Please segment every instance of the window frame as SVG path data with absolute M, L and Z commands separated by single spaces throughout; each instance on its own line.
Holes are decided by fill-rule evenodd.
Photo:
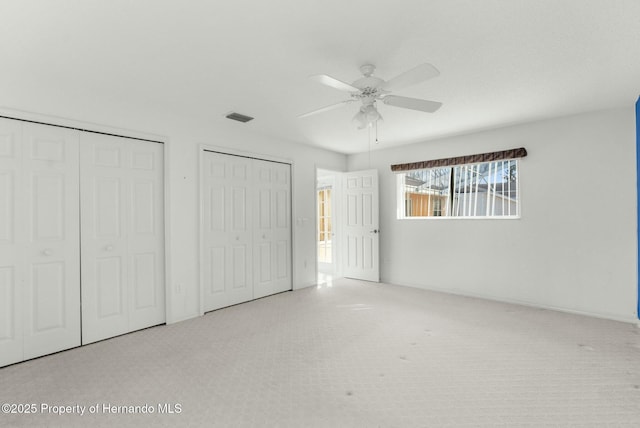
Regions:
M 406 216 L 406 196 L 405 181 L 404 177 L 412 171 L 408 170 L 400 171 L 396 173 L 396 220 L 444 220 L 448 219 L 455 220 L 518 220 L 522 218 L 522 205 L 520 187 L 520 176 L 521 158 L 513 158 L 507 160 L 516 162 L 517 179 L 515 182 L 515 190 L 517 197 L 517 212 L 515 215 L 473 216 L 455 216 L 451 215 L 453 205 L 452 201 L 454 198 L 453 189 L 449 188 L 449 194 L 446 201 L 449 205 L 441 210 L 447 213 L 447 215 L 435 216 Z M 494 160 L 482 162 L 465 163 L 443 166 L 451 169 L 450 175 L 455 177 L 454 170 L 458 167 L 468 166 L 496 162 L 500 162 L 500 160 Z M 422 170 L 436 169 L 441 167 L 434 167 L 432 168 L 419 168 Z

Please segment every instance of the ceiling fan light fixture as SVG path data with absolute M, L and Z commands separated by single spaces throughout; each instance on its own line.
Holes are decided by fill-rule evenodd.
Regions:
M 365 114 L 360 111 L 359 110 L 353 118 L 352 121 L 356 123 L 357 127 L 357 129 L 364 129 L 366 126 Z
M 362 106 L 358 112 L 353 118 L 353 121 L 357 122 L 358 126 L 358 129 L 364 129 L 365 127 L 372 126 L 379 120 L 383 120 L 382 116 L 377 110 L 373 104 Z
M 382 116 L 381 115 L 377 110 L 374 105 L 368 105 L 363 108 L 367 123 L 372 124 L 378 120 L 382 120 Z

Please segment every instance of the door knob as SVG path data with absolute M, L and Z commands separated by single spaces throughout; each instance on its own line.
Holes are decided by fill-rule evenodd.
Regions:
M 51 249 L 46 249 L 42 251 L 42 254 L 46 256 L 51 256 L 53 253 Z
M 107 245 L 105 248 L 106 251 L 112 251 L 114 250 L 114 246 L 112 245 Z
M 378 229 L 375 229 L 369 233 L 376 233 L 376 234 L 380 232 Z

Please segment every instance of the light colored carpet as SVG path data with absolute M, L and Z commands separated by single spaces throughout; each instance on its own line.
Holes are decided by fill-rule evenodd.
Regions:
M 0 414 L 0 426 L 37 427 L 130 427 L 151 426 L 178 427 L 523 427 L 565 426 L 586 427 L 640 427 L 640 329 L 634 325 L 388 285 L 339 279 L 332 287 L 324 286 L 290 292 L 210 313 L 203 317 L 168 326 L 157 327 L 58 354 L 0 369 L 0 403 L 36 403 L 39 413 L 23 415 Z M 41 404 L 64 405 L 100 406 L 97 414 L 41 414 Z M 153 406 L 155 414 L 104 414 L 104 405 L 120 406 Z M 159 414 L 157 404 L 180 405 L 180 414 Z

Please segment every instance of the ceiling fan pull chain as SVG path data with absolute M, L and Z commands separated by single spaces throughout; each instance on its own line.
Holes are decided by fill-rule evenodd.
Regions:
M 369 126 L 368 127 L 368 156 L 369 170 L 371 167 L 371 128 L 373 127 Z
M 379 143 L 378 136 L 378 121 L 376 121 L 375 124 L 375 143 L 377 144 Z

